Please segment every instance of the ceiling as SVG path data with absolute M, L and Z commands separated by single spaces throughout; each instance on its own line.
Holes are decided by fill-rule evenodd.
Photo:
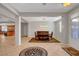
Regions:
M 7 3 L 4 5 L 9 5 L 10 6 L 18 12 L 57 12 L 55 13 L 60 12 L 58 13 L 63 12 L 67 12 L 73 9 L 77 6 L 79 5 L 78 3 L 72 3 L 70 6 L 66 7 L 63 6 L 63 3 Z
M 27 21 L 25 22 L 29 21 L 27 22 L 32 21 L 48 21 L 47 19 L 49 19 L 49 21 L 53 21 L 55 21 L 59 19 L 59 16 L 61 16 L 60 13 L 63 13 L 68 12 L 78 7 L 79 5 L 78 3 L 72 3 L 70 6 L 66 7 L 63 6 L 63 3 L 2 3 L 2 5 L 9 9 L 11 11 L 12 11 L 17 14 L 17 13 L 22 16 L 23 20 L 22 19 L 23 22 Z M 57 14 L 58 12 L 59 14 L 59 15 Z M 30 16 L 34 15 L 33 16 L 33 17 Z M 45 19 L 45 20 L 42 19 L 46 18 Z M 52 17 L 50 16 L 53 15 Z M 48 16 L 49 14 L 49 18 Z M 40 17 L 40 15 L 41 15 L 41 16 Z M 57 16 L 54 16 L 55 15 Z M 26 17 L 27 16 L 29 17 Z M 36 18 L 36 16 L 37 16 L 37 17 Z M 38 20 L 38 18 L 39 18 L 39 19 Z

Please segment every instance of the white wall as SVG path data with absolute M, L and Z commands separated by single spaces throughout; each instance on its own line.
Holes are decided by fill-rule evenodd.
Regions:
M 47 31 L 52 32 L 53 31 L 54 33 L 54 23 L 49 21 L 31 21 L 33 22 L 29 22 L 28 27 L 28 35 L 31 36 L 35 36 L 34 32 L 39 31 Z
M 58 20 L 60 21 L 57 21 L 54 23 L 55 25 L 54 29 L 55 27 L 55 31 L 54 35 L 55 33 L 55 38 L 61 42 L 62 42 L 62 35 L 61 37 L 62 33 L 61 31 L 60 33 L 60 27 L 59 22 L 62 20 Z

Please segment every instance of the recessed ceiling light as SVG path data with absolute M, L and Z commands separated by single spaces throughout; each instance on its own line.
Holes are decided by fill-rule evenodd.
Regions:
M 42 5 L 47 5 L 47 3 L 42 3 Z

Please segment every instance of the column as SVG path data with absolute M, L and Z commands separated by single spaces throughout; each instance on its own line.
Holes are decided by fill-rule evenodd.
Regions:
M 17 45 L 21 45 L 21 16 L 18 16 L 15 22 L 15 40 Z
M 70 18 L 69 20 L 69 14 L 64 14 L 62 17 L 62 37 L 63 43 L 67 43 L 65 44 L 69 43 L 69 24 L 70 26 L 69 22 Z

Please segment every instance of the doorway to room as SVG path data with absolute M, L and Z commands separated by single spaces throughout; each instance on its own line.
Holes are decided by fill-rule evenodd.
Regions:
M 1 23 L 0 26 L 0 35 L 10 36 L 14 36 L 15 34 L 15 25 L 10 23 Z

